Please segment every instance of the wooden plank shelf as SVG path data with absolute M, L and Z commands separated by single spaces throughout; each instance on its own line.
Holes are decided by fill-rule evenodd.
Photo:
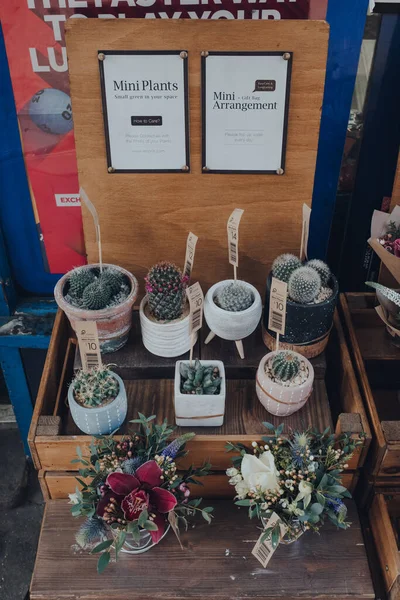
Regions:
M 379 318 L 374 308 L 377 303 L 374 294 L 347 293 L 341 295 L 340 306 L 346 333 L 360 389 L 370 420 L 374 436 L 372 447 L 367 463 L 367 477 L 370 485 L 379 485 L 379 480 L 386 481 L 391 478 L 399 478 L 400 471 L 400 349 L 393 344 L 384 324 Z
M 79 522 L 71 516 L 67 501 L 57 500 L 47 502 L 30 593 L 31 600 L 81 600 L 85 599 L 108 600 L 203 600 L 210 597 L 214 600 L 249 599 L 264 600 L 268 598 L 312 600 L 365 600 L 375 598 L 359 521 L 354 502 L 349 501 L 349 519 L 352 523 L 352 527 L 344 532 L 327 523 L 319 535 L 307 533 L 291 546 L 280 546 L 265 570 L 250 552 L 259 536 L 258 522 L 248 520 L 246 509 L 238 509 L 231 501 L 217 500 L 212 503 L 215 507 L 213 523 L 209 525 L 199 520 L 186 532 L 182 531 L 183 551 L 171 531 L 158 546 L 139 556 L 120 554 L 118 562 L 111 562 L 103 576 L 99 576 L 96 571 L 97 557 L 76 548 L 74 538 Z

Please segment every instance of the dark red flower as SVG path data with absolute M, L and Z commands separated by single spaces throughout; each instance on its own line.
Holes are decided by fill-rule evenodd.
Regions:
M 396 239 L 393 244 L 393 247 L 395 256 L 400 257 L 400 239 Z

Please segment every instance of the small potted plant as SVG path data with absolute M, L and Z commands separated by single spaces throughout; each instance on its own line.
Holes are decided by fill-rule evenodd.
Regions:
M 108 264 L 91 264 L 73 269 L 61 278 L 55 286 L 54 295 L 59 308 L 65 312 L 74 330 L 76 330 L 76 321 L 96 321 L 99 339 L 102 353 L 112 352 L 121 348 L 127 341 L 132 322 L 132 309 L 138 293 L 138 282 L 133 275 L 121 267 Z
M 286 350 L 278 350 L 270 353 L 263 357 L 259 365 L 256 377 L 256 390 L 258 398 L 268 412 L 277 416 L 289 416 L 304 406 L 312 392 L 314 377 L 314 370 L 307 358 L 295 352 Z
M 339 291 L 336 277 L 332 274 L 328 265 L 319 259 L 313 259 L 303 264 L 298 257 L 291 254 L 284 254 L 277 257 L 273 263 L 271 272 L 267 280 L 264 317 L 264 342 L 271 351 L 275 346 L 275 333 L 268 329 L 270 299 L 272 276 L 288 284 L 288 294 L 286 308 L 286 317 L 285 334 L 279 338 L 283 347 L 294 349 L 308 358 L 316 356 L 324 350 L 328 341 Z
M 347 510 L 343 499 L 352 497 L 341 481 L 342 472 L 348 467 L 348 463 L 356 447 L 362 442 L 344 434 L 336 437 L 330 434 L 329 429 L 321 433 L 314 431 L 291 431 L 283 437 L 283 424 L 276 428 L 271 423 L 262 423 L 268 430 L 269 436 L 262 436 L 262 444 L 254 440 L 249 448 L 242 444 L 228 443 L 227 449 L 235 451 L 236 455 L 233 459 L 233 466 L 227 470 L 229 482 L 236 490 L 235 505 L 248 508 L 250 519 L 255 517 L 261 520 L 264 531 L 260 539 L 261 543 L 268 542 L 273 551 L 280 543 L 289 544 L 296 541 L 302 534 L 310 530 L 317 533 L 327 519 L 340 529 L 346 529 L 351 525 L 346 520 Z M 260 559 L 269 554 L 266 548 L 264 553 L 260 552 Z
M 124 421 L 127 413 L 127 399 L 125 387 L 121 378 L 104 365 L 100 366 L 87 372 L 78 371 L 68 389 L 68 401 L 72 417 L 77 427 L 87 434 L 94 435 L 110 434 L 119 428 Z
M 219 426 L 223 425 L 225 407 L 226 386 L 224 364 L 220 361 L 201 360 L 196 359 L 192 367 L 189 361 L 177 361 L 175 371 L 175 383 L 174 394 L 176 422 L 177 426 Z
M 262 311 L 262 304 L 260 295 L 257 289 L 249 283 L 239 280 L 224 280 L 212 286 L 207 293 L 204 304 L 204 315 L 207 323 L 211 331 L 212 336 L 207 339 L 208 342 L 215 334 L 223 339 L 237 342 L 249 336 L 256 328 L 260 320 Z
M 191 345 L 190 322 L 190 313 L 189 304 L 186 297 L 186 290 L 188 283 L 188 277 L 174 264 L 167 262 L 160 262 L 151 268 L 145 280 L 146 295 L 140 305 L 140 318 L 143 343 L 147 350 L 153 354 L 164 357 L 173 357 L 182 355 L 190 349 Z M 193 345 L 198 339 L 196 333 Z
M 131 423 L 139 424 L 139 429 L 119 440 L 111 436 L 96 438 L 90 446 L 90 456 L 83 456 L 80 448 L 74 463 L 81 463 L 80 476 L 85 478 L 86 483 L 77 479 L 82 488 L 70 495 L 71 510 L 73 517 L 86 517 L 75 537 L 80 546 L 99 556 L 97 572 L 102 573 L 111 560 L 111 551 L 117 560 L 120 553 L 137 555 L 149 550 L 161 541 L 171 528 L 179 540 L 179 525 L 188 528 L 188 519 L 197 513 L 203 517 L 207 523 L 211 523 L 213 507 L 201 507 L 202 498 L 191 498 L 191 486 L 201 483 L 197 478 L 209 475 L 211 464 L 205 463 L 201 466 L 177 471 L 176 461 L 185 454 L 185 443 L 194 437 L 194 433 L 187 433 L 170 440 L 173 429 L 165 422 L 159 425 L 154 422 L 155 416 L 147 417 L 141 415 Z M 139 563 L 135 562 L 135 567 L 139 567 Z

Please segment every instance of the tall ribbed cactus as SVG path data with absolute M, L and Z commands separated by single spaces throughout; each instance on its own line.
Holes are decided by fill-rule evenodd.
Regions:
M 272 372 L 274 377 L 282 381 L 287 382 L 292 380 L 296 377 L 299 372 L 300 368 L 300 361 L 297 355 L 290 351 L 280 351 L 273 357 L 271 366 Z
M 287 283 L 291 274 L 298 268 L 301 267 L 302 264 L 299 258 L 294 255 L 289 253 L 285 253 L 277 257 L 274 261 L 272 265 L 272 275 L 278 279 L 282 281 Z
M 306 265 L 295 270 L 289 278 L 288 289 L 289 297 L 294 301 L 302 304 L 306 304 L 314 301 L 314 300 L 318 295 L 321 289 L 321 278 L 317 271 Z
M 147 294 L 149 307 L 152 315 L 158 320 L 170 321 L 179 318 L 182 314 L 185 301 L 185 292 L 188 282 L 188 277 L 182 274 L 181 270 L 173 264 L 168 262 L 160 262 L 152 267 L 145 279 L 145 287 Z
M 235 281 L 226 284 L 216 293 L 216 303 L 224 310 L 232 312 L 237 312 L 244 311 L 252 305 L 254 301 L 254 296 L 251 290 L 241 283 Z

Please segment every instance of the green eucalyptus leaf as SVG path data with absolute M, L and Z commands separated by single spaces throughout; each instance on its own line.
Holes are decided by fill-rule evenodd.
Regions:
M 158 527 L 153 521 L 147 520 L 144 523 L 143 527 L 148 531 L 158 531 Z
M 111 555 L 110 557 L 110 552 L 104 552 L 104 553 L 100 555 L 97 565 L 97 573 L 102 574 L 108 565 L 110 561 Z
M 141 513 L 138 519 L 138 524 L 140 527 L 144 527 L 145 522 L 148 520 L 148 512 L 145 508 Z
M 97 545 L 92 549 L 91 554 L 95 554 L 101 552 L 110 548 L 113 543 L 113 540 L 105 540 Z

